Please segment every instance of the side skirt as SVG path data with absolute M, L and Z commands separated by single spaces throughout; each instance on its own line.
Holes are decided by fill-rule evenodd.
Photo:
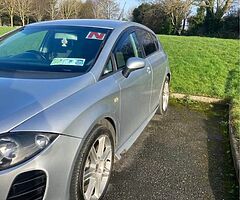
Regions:
M 124 144 L 117 149 L 115 153 L 115 157 L 119 160 L 121 159 L 121 155 L 127 152 L 129 149 L 141 134 L 145 128 L 151 120 L 155 114 L 158 108 L 159 107 L 157 107 L 146 120 L 142 123 L 140 127 L 138 127 L 136 131 L 132 134 Z

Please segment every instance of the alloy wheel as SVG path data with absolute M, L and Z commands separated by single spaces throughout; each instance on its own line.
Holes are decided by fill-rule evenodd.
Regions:
M 102 195 L 107 185 L 110 175 L 112 163 L 112 147 L 110 139 L 107 135 L 101 135 L 93 144 L 90 150 L 84 166 L 83 181 L 83 192 L 85 200 L 98 200 Z
M 167 80 L 164 85 L 163 92 L 163 97 L 162 101 L 163 99 L 162 106 L 164 112 L 167 110 L 169 101 L 170 90 L 169 89 L 169 83 Z

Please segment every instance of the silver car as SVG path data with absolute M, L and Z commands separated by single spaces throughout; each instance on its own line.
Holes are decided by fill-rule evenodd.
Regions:
M 0 37 L 0 200 L 95 200 L 102 199 L 106 192 L 114 161 L 121 158 L 121 154 L 127 151 L 138 137 L 157 111 L 161 114 L 165 113 L 168 107 L 170 74 L 167 56 L 156 36 L 150 29 L 136 23 L 104 20 L 61 20 L 32 24 Z

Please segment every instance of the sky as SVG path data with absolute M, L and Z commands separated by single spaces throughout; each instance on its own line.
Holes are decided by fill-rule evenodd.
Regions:
M 123 8 L 125 1 L 126 1 L 125 13 L 129 12 L 127 11 L 130 10 L 138 6 L 139 4 L 140 6 L 140 4 L 139 0 L 123 0 L 119 0 L 121 10 Z

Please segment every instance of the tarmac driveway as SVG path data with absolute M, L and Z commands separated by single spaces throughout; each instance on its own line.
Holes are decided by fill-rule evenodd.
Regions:
M 170 106 L 168 113 L 165 117 L 156 115 L 142 134 L 132 147 L 123 157 L 121 161 L 115 164 L 113 175 L 105 200 L 160 200 L 164 199 L 173 200 L 177 199 L 184 200 L 191 199 L 198 200 L 217 199 L 215 200 L 228 199 L 237 199 L 236 189 L 230 192 L 232 186 L 236 184 L 231 160 L 227 161 L 226 151 L 229 155 L 229 151 L 225 148 L 229 148 L 227 138 L 223 133 L 221 125 L 223 119 L 217 115 L 210 117 L 202 112 L 194 111 L 182 106 Z

